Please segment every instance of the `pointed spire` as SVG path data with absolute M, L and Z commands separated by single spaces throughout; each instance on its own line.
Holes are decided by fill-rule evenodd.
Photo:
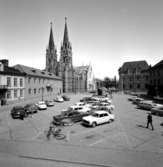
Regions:
M 64 34 L 63 43 L 68 43 L 69 41 L 68 33 L 67 24 L 67 17 L 65 17 L 65 25 Z
M 54 49 L 54 42 L 53 35 L 52 26 L 52 22 L 50 23 L 51 25 L 50 33 L 49 40 L 49 47 L 50 51 L 52 49 Z

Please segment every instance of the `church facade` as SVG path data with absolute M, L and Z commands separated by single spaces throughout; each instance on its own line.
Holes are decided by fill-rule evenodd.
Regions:
M 88 81 L 90 85 L 90 78 L 87 76 L 91 76 L 92 84 L 94 84 L 95 86 L 94 79 L 92 76 L 93 73 L 92 68 L 88 68 L 86 69 L 91 69 L 92 74 L 90 74 L 90 70 L 87 70 L 87 73 L 85 69 L 86 68 L 80 68 L 80 72 L 79 73 L 79 68 L 75 68 L 73 67 L 72 54 L 72 46 L 69 39 L 67 23 L 67 18 L 65 18 L 65 25 L 64 30 L 63 41 L 61 45 L 60 52 L 60 57 L 58 62 L 58 59 L 57 50 L 55 45 L 53 35 L 52 25 L 51 23 L 50 33 L 49 42 L 48 46 L 46 50 L 46 66 L 45 70 L 48 72 L 53 73 L 57 76 L 61 77 L 62 78 L 63 86 L 63 92 L 87 92 L 88 90 Z M 94 86 L 89 86 L 89 88 L 95 89 L 95 87 Z M 89 75 L 84 75 L 85 73 L 87 74 L 88 72 L 89 71 Z M 78 86 L 81 85 L 83 86 Z

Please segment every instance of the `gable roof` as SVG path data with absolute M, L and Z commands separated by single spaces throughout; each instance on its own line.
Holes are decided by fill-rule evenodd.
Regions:
M 163 60 L 161 60 L 161 61 L 157 63 L 157 64 L 152 67 L 153 68 L 158 68 L 162 66 L 163 68 Z
M 120 72 L 124 72 L 124 73 L 128 71 L 129 70 L 132 72 L 136 71 L 137 69 L 141 71 L 146 70 L 149 68 L 149 67 L 146 61 L 144 60 L 142 61 L 137 61 L 125 62 L 119 70 Z
M 61 80 L 61 78 L 52 73 L 50 73 L 46 71 L 40 70 L 35 68 L 22 65 L 18 64 L 18 65 L 13 66 L 14 68 L 19 70 L 27 75 L 32 76 L 46 78 L 52 79 Z

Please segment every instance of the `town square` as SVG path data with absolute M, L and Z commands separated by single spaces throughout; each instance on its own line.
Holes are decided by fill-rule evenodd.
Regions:
M 0 39 L 0 167 L 27 167 L 36 166 L 76 167 L 162 167 L 163 161 L 163 86 L 162 31 L 163 25 L 161 20 L 163 15 L 162 9 L 163 3 L 158 0 L 154 1 L 150 0 L 86 0 L 82 1 L 68 0 L 50 0 L 46 2 L 42 0 L 12 0 L 0 0 L 0 16 L 1 20 Z

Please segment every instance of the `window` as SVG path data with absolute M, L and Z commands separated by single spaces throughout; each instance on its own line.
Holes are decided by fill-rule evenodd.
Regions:
M 130 83 L 130 89 L 132 89 L 132 85 Z
M 137 84 L 137 88 L 139 89 L 140 88 L 140 84 Z
M 17 98 L 17 90 L 14 90 L 14 98 Z
M 7 77 L 7 86 L 10 87 L 11 87 L 11 77 Z
M 24 86 L 23 85 L 23 80 L 24 79 L 20 78 L 20 87 Z
M 31 77 L 28 78 L 28 83 L 30 83 L 31 79 Z
M 23 89 L 20 89 L 20 97 L 23 97 Z
M 36 87 L 34 90 L 34 94 L 36 94 Z
M 17 87 L 17 78 L 14 78 L 14 87 Z
M 11 90 L 8 90 L 7 93 L 7 99 L 10 99 L 11 97 Z
M 28 92 L 28 94 L 31 94 L 31 89 L 29 87 Z

